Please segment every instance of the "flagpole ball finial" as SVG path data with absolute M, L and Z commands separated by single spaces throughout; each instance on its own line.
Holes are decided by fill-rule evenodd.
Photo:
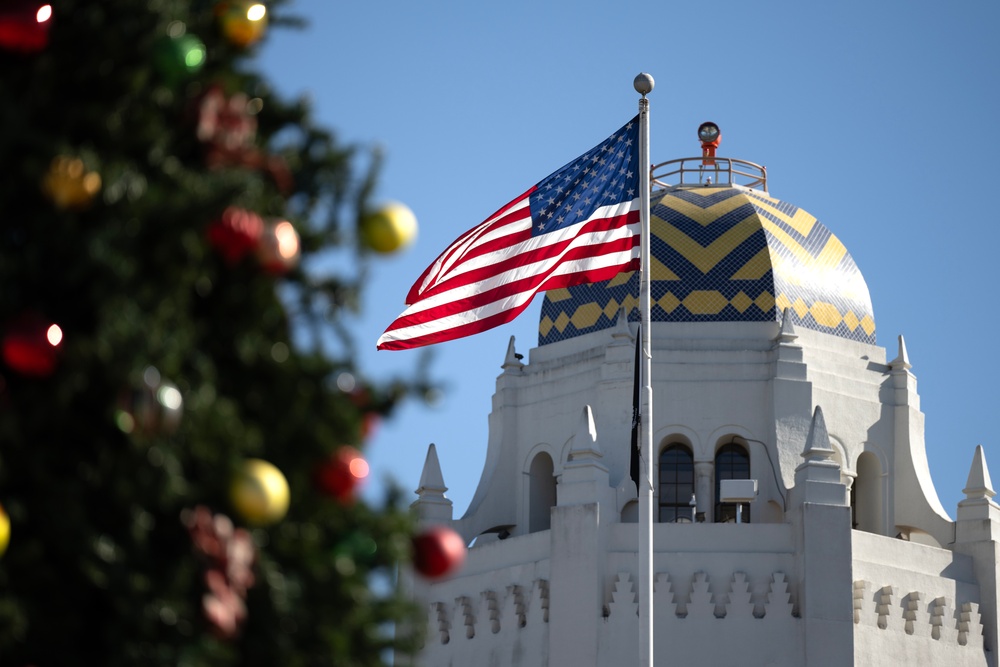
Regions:
M 635 78 L 633 83 L 635 90 L 643 96 L 645 96 L 653 90 L 655 84 L 652 76 L 647 73 L 640 73 Z

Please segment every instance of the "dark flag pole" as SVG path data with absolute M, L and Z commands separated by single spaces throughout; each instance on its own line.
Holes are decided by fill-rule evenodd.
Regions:
M 641 360 L 641 325 L 637 331 L 635 341 L 634 380 L 632 406 L 631 443 L 630 456 L 630 476 L 636 486 L 637 496 L 639 491 L 640 465 L 639 439 L 641 418 L 640 413 Z

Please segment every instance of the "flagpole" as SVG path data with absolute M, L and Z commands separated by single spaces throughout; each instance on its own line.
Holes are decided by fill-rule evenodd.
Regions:
M 651 369 L 650 236 L 650 177 L 648 100 L 646 96 L 654 87 L 653 76 L 641 72 L 634 80 L 634 89 L 642 95 L 639 104 L 639 176 L 641 236 L 640 307 L 640 330 L 642 350 L 642 383 L 640 407 L 640 459 L 638 564 L 640 643 L 640 667 L 654 667 L 653 557 L 653 491 L 651 475 L 653 446 Z

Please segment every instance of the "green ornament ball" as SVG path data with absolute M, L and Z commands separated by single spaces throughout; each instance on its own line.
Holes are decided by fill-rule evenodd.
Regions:
M 154 51 L 154 65 L 169 82 L 176 82 L 199 71 L 205 63 L 206 57 L 206 48 L 203 42 L 194 35 L 186 33 L 178 36 L 165 36 L 157 41 Z

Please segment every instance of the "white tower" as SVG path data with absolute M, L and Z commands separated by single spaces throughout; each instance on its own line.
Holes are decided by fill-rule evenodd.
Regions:
M 652 210 L 652 360 L 654 459 L 654 621 L 657 665 L 997 665 L 1000 512 L 981 450 L 977 450 L 956 521 L 949 519 L 930 480 L 916 382 L 902 337 L 892 361 L 875 341 L 875 322 L 867 285 L 847 250 L 827 228 L 805 211 L 769 195 L 765 171 L 755 164 L 711 155 L 655 166 Z M 428 607 L 428 634 L 418 664 L 589 667 L 638 664 L 636 487 L 630 476 L 633 363 L 638 277 L 624 273 L 612 281 L 547 292 L 542 308 L 538 344 L 524 364 L 510 344 L 496 383 L 485 468 L 468 511 L 453 521 L 434 452 L 430 454 L 416 507 L 426 522 L 448 522 L 473 545 L 463 571 L 448 580 L 415 583 L 415 592 Z M 735 524 L 736 506 L 722 501 L 719 484 L 726 479 L 756 480 L 757 495 L 741 509 L 743 523 Z

